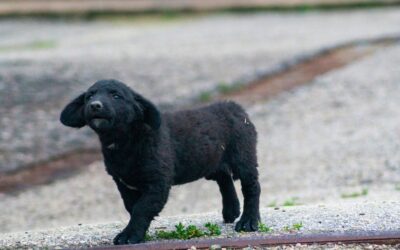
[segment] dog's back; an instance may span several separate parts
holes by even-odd
[[[256,140],[256,131],[254,126],[249,119],[247,114],[241,106],[231,101],[220,102],[196,109],[186,110],[164,114],[164,119],[169,130],[169,134],[175,150],[175,184],[181,184],[195,180],[204,177],[208,177],[216,172],[223,171],[232,173],[236,177],[237,168],[234,163],[237,159],[239,153],[247,147],[255,148]]]

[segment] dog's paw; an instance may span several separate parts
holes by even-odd
[[[113,240],[114,245],[121,245],[126,244],[128,237],[128,235],[123,231],[118,234],[117,235]]]
[[[243,215],[240,220],[236,223],[235,230],[235,231],[240,232],[242,231],[247,232],[257,231],[258,230],[259,216],[249,216]]]
[[[114,245],[120,245],[131,244],[135,244],[141,242],[141,240],[136,237],[132,235],[128,232],[125,230],[124,230],[115,237],[113,241]]]
[[[236,203],[230,206],[224,206],[223,209],[222,213],[223,215],[224,223],[233,223],[240,215],[240,206],[239,202]]]

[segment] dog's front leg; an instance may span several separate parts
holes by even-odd
[[[125,244],[133,244],[141,242],[144,240],[145,234],[150,225],[150,224],[154,217],[158,215],[163,208],[167,201],[170,188],[170,185],[166,184],[154,183],[149,183],[144,189],[136,203],[133,206],[130,214],[131,216],[130,220],[128,224],[122,232],[116,236],[114,240],[114,244],[118,245]]]
[[[125,207],[129,214],[130,214],[135,203],[136,203],[140,196],[140,192],[138,190],[127,187],[119,178],[113,177],[114,181],[116,184],[119,191]]]

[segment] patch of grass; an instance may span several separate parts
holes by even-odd
[[[175,227],[175,231],[157,230],[154,234],[154,236],[152,236],[147,233],[146,232],[145,239],[146,241],[160,239],[179,239],[183,240],[201,237],[206,236],[217,236],[221,234],[221,228],[216,224],[208,222],[203,226],[208,230],[203,230],[199,228],[194,225],[189,225],[185,227],[182,223],[178,223]]]
[[[228,94],[238,90],[242,87],[241,86],[240,84],[229,84],[222,82],[217,85],[217,89],[218,93],[223,94]]]
[[[237,83],[229,84],[222,82],[220,82],[216,87],[214,90],[203,91],[198,97],[198,100],[201,102],[208,102],[212,100],[215,96],[227,94],[234,92],[241,89],[243,85],[244,84]]]
[[[303,226],[302,222],[298,222],[300,223],[294,223],[292,226],[293,229],[298,231],[299,230],[303,227]]]
[[[343,198],[355,198],[368,195],[368,190],[367,188],[363,188],[361,192],[359,192],[345,193],[340,196]]]
[[[301,230],[301,229],[303,226],[302,222],[297,222],[299,223],[294,223],[293,225],[289,226],[284,226],[283,229],[284,231],[289,232],[297,231]]]
[[[211,100],[212,98],[212,92],[210,91],[206,91],[202,92],[199,96],[199,100],[202,102],[207,102]]]
[[[218,224],[208,222],[204,225],[208,230],[209,231],[208,236],[216,236],[221,235],[221,229]]]
[[[35,41],[27,45],[26,48],[33,49],[44,49],[55,48],[57,44],[56,43],[55,41],[51,40],[41,40],[39,41]]]
[[[3,46],[0,47],[0,52],[16,51],[21,50],[37,50],[54,48],[58,45],[57,44],[55,41],[51,40],[37,40],[39,41],[34,41],[30,43],[26,44],[15,45]]]
[[[294,197],[287,199],[280,205],[276,200],[271,202],[267,205],[267,207],[271,207],[288,206],[295,206],[300,205],[302,204],[298,202],[299,197],[298,199],[298,197]]]
[[[395,186],[395,190],[400,191],[400,184],[396,184]]]
[[[258,226],[259,226],[258,230],[259,232],[268,233],[272,231],[272,228],[268,227],[268,226],[261,222],[259,222]]]
[[[117,25],[139,25],[143,26],[160,25],[164,25],[173,24],[181,22],[195,20],[202,17],[206,15],[205,13],[188,13],[169,11],[163,11],[165,12],[136,14],[132,15],[131,13],[104,13],[96,15],[88,16],[84,19],[91,21],[105,21]]]
[[[294,197],[290,198],[284,201],[283,206],[294,206],[299,205],[301,204],[297,202],[298,198],[299,197]]]
[[[147,231],[144,238],[145,241],[150,241],[155,240],[155,237],[151,236]]]

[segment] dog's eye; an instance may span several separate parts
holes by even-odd
[[[114,99],[120,99],[121,97],[121,96],[117,94],[114,94],[112,95]]]
[[[93,98],[93,94],[89,94],[87,97],[88,100]]]

